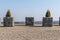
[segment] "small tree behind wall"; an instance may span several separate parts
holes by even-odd
[[[3,25],[7,27],[11,27],[14,26],[14,21],[12,16],[11,18],[11,15],[10,10],[8,10],[6,15],[3,19]]]
[[[52,27],[53,17],[52,18],[49,10],[48,9],[44,18],[43,16],[43,26],[48,27]]]
[[[49,10],[47,10],[45,17],[50,17],[51,15]]]
[[[8,9],[6,16],[7,17],[11,17],[10,9],[9,11]]]

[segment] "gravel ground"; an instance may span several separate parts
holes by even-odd
[[[38,26],[34,27],[24,26],[16,26],[12,27],[0,27],[0,40],[60,40],[60,26],[47,27],[36,27]]]

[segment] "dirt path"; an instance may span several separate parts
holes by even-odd
[[[0,27],[0,40],[60,40],[60,26],[47,27],[35,27],[23,26],[17,26],[13,27]]]

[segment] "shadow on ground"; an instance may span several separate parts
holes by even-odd
[[[48,27],[50,26],[46,26],[38,25],[40,26],[36,25],[38,26],[35,25],[34,26],[27,26],[29,27]],[[16,26],[26,26],[28,25],[13,25]],[[58,25],[54,25],[50,27],[56,26],[60,26]],[[1,27],[7,27],[5,26],[0,26]]]

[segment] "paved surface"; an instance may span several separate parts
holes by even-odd
[[[47,27],[36,27],[38,26],[34,27],[24,26],[17,26],[13,27],[0,27],[0,40],[60,40],[60,26]]]

